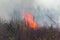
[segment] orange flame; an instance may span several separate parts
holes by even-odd
[[[23,16],[26,26],[30,25],[29,26],[30,28],[37,29],[37,24],[34,20],[33,16],[29,13],[27,12],[24,17]]]

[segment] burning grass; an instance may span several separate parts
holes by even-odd
[[[60,29],[56,28],[53,28],[53,25],[49,26],[51,27],[46,28],[46,26],[42,27],[43,26],[38,27],[38,26],[33,17],[33,16],[28,13],[26,13],[23,18],[23,21],[14,21],[16,22],[10,21],[10,23],[6,23],[2,24],[1,22],[0,27],[0,40],[60,40]]]
[[[0,24],[0,28],[3,27],[2,29],[0,29],[0,38],[1,40],[60,40],[60,30],[57,29],[57,28],[53,28],[53,25],[50,26],[49,28],[46,28],[46,27],[40,27],[39,29],[35,30],[32,28],[28,26],[25,26],[25,25],[23,21],[19,23],[13,23],[13,22],[10,22],[10,23],[4,23],[4,24]],[[2,32],[1,30],[3,30]],[[3,29],[3,28],[5,28]],[[5,32],[5,31],[7,31]],[[3,26],[2,26],[3,25]]]

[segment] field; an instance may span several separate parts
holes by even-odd
[[[39,27],[39,28],[35,30],[31,28],[30,27],[25,25],[23,21],[19,22],[15,22],[5,23],[0,23],[0,40],[60,40],[60,29],[58,28],[53,28],[53,25],[49,26],[51,27],[46,28],[45,26],[43,27]]]

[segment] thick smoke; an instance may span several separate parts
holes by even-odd
[[[35,0],[35,3],[36,5],[35,5],[35,8],[37,8],[37,6],[40,6],[40,10],[41,12],[39,14],[41,15],[40,18],[43,17],[43,19],[40,19],[40,20],[43,20],[43,23],[45,22],[45,24],[54,24],[54,23],[52,23],[52,20],[55,21],[56,24],[59,24],[60,23],[60,13],[59,10],[60,10],[60,2],[59,2],[60,0]],[[48,16],[50,16],[52,20],[50,20]],[[47,16],[47,15],[49,15]],[[46,23],[47,22],[47,23]]]
[[[20,5],[19,5],[21,0],[0,0],[0,18],[4,20],[2,21],[6,21],[4,22],[9,21],[10,21],[12,17],[13,15],[14,17],[14,11],[17,11],[15,12],[21,11],[19,9]]]
[[[59,10],[60,10],[60,3],[59,0],[0,0],[0,17],[3,18],[3,20],[7,20],[7,21],[10,21],[12,19],[12,16],[14,19],[20,20],[20,17],[22,19],[23,15],[25,14],[25,12],[29,11],[28,12],[31,12],[32,15],[34,16],[37,23],[39,24],[44,24],[47,25],[47,24],[50,25],[50,24],[55,24],[54,22],[52,22],[52,20],[55,21],[56,23],[59,23],[60,22],[59,16],[60,17],[60,11]],[[48,16],[50,16],[48,17]],[[49,18],[49,17],[51,17]],[[50,19],[50,18],[52,18]],[[51,19],[53,19],[51,20]]]

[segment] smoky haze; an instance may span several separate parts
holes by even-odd
[[[54,22],[51,21],[51,19],[55,21],[57,24],[60,23],[60,17],[59,19],[60,15],[59,8],[60,10],[59,6],[60,6],[59,2],[60,4],[59,0],[56,2],[56,0],[55,1],[53,0],[44,0],[46,1],[42,0],[37,0],[39,1],[35,0],[0,0],[0,16],[3,20],[10,21],[12,18],[13,17],[15,21],[15,19],[19,20],[22,19],[22,18],[25,13],[25,12],[29,12],[34,16],[36,21],[38,24],[43,24],[41,25],[45,24],[45,25],[49,24],[47,25],[54,24],[55,26]],[[51,18],[52,19],[49,18],[50,16]],[[55,6],[55,4],[56,4],[56,5]],[[48,16],[49,16],[49,17],[48,18]]]

